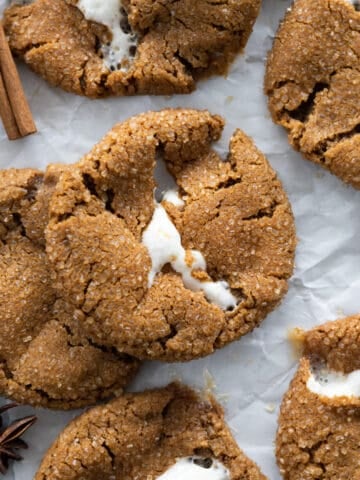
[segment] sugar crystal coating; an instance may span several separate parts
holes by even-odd
[[[59,175],[65,167],[50,166],[45,175],[38,171],[29,169],[17,170],[13,169],[0,171],[0,295],[0,316],[2,320],[0,326],[0,393],[19,402],[46,407],[64,409],[82,407],[121,392],[138,368],[138,361],[93,344],[82,332],[77,321],[77,312],[55,291],[51,278],[51,270],[45,251],[44,229],[48,221],[48,204]]]
[[[224,74],[235,57],[245,47],[260,8],[261,0],[225,0],[221,2],[202,0],[125,0],[121,1],[111,0],[35,0],[29,4],[13,4],[4,12],[4,25],[12,51],[23,59],[35,71],[52,84],[74,93],[91,97],[102,97],[112,95],[157,94],[189,93],[194,90],[198,79],[213,74]]]
[[[265,90],[269,98],[269,107],[274,121],[287,129],[290,143],[307,158],[328,170],[356,188],[360,188],[360,59],[360,13],[347,0],[295,0],[279,28],[271,51],[268,58],[265,82]]]
[[[360,455],[359,447],[360,437],[360,403],[358,383],[359,374],[360,328],[360,319],[357,315],[318,326],[304,334],[304,353],[297,372],[282,402],[276,444],[276,457],[283,478],[287,480],[342,480],[358,478]]]
[[[236,480],[267,480],[257,467],[238,447],[225,423],[222,408],[212,399],[200,397],[187,387],[175,383],[165,388],[133,394],[127,394],[109,403],[89,410],[71,422],[59,436],[45,456],[34,480],[112,480],[116,478],[137,479],[159,479],[173,480],[181,478],[201,480],[201,472],[206,470],[207,478],[213,480],[225,480],[230,478]],[[177,459],[192,458],[197,470],[197,477],[181,476],[171,477],[167,474],[176,468]],[[214,476],[215,473],[229,473],[229,476]]]
[[[50,219],[46,232],[46,250],[55,273],[54,277],[56,288],[76,310],[83,329],[96,343],[141,358],[150,358],[171,361],[185,361],[206,355],[252,330],[277,306],[287,289],[287,281],[293,270],[295,242],[294,222],[290,206],[281,184],[265,158],[242,132],[236,131],[231,141],[229,158],[224,162],[211,148],[211,143],[220,139],[224,121],[218,116],[196,110],[170,109],[136,116],[114,127],[92,151],[60,177],[50,203]],[[144,241],[157,208],[167,220],[178,239],[176,257],[180,248],[181,265],[171,261],[174,252],[165,252],[165,243],[160,250],[161,260],[152,273],[151,248]],[[181,201],[174,204],[157,192],[154,172],[160,156],[176,182]],[[226,297],[219,307],[214,300]],[[197,266],[192,270],[184,268],[184,264]],[[154,191],[160,198],[154,203]]]

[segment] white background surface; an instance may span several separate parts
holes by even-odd
[[[75,96],[50,87],[25,67],[21,66],[21,75],[40,134],[10,143],[0,126],[0,168],[15,167],[44,167],[51,162],[74,162],[85,153],[117,122],[145,110],[174,106],[206,108],[225,117],[228,123],[220,147],[224,149],[233,130],[238,126],[252,137],[277,171],[291,200],[297,224],[298,244],[295,274],[290,282],[289,293],[280,307],[268,317],[258,330],[207,358],[187,364],[174,364],[146,363],[131,388],[138,390],[148,387],[164,385],[173,379],[179,379],[198,388],[207,387],[210,377],[216,386],[215,393],[226,409],[226,418],[239,444],[261,467],[271,480],[280,480],[274,457],[274,442],[279,404],[295,369],[296,359],[287,338],[289,330],[296,326],[307,328],[325,321],[360,311],[360,262],[359,247],[360,217],[359,212],[360,194],[320,168],[304,160],[288,146],[285,131],[271,123],[262,89],[265,57],[280,19],[290,4],[290,0],[264,0],[263,9],[244,55],[235,62],[228,78],[215,78],[200,84],[197,92],[189,96],[121,98],[93,101]],[[26,436],[32,448],[26,452],[24,461],[15,465],[4,478],[20,480],[31,479],[44,452],[58,433],[75,412],[66,413],[38,410],[39,421]],[[21,408],[16,415],[33,412],[32,408]],[[0,13],[7,2],[0,0]]]

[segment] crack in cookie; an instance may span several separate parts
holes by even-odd
[[[276,454],[279,467],[283,478],[287,480],[343,480],[356,478],[359,472],[360,406],[359,388],[360,362],[360,319],[358,315],[321,325],[303,334],[303,353],[298,370],[283,400],[280,412]]]
[[[24,4],[13,4],[4,12],[4,26],[13,53],[23,58],[30,67],[52,84],[74,93],[91,97],[102,97],[110,95],[158,94],[188,93],[194,90],[197,79],[213,74],[224,74],[235,57],[245,47],[260,8],[260,0],[226,0],[219,2],[204,0],[108,0],[102,3],[91,0],[35,0]]]
[[[57,295],[52,286],[51,271],[45,252],[44,230],[48,220],[48,203],[58,176],[66,167],[50,167],[44,179],[42,173],[31,169],[0,171],[0,289],[2,301],[0,305],[1,326],[0,331],[0,393],[23,403],[53,408],[66,409],[82,407],[119,393],[137,371],[138,361],[94,344],[84,336],[78,326],[73,308]]]
[[[116,478],[169,480],[173,478],[188,478],[222,480],[230,479],[237,480],[267,480],[255,463],[250,460],[238,447],[225,422],[222,409],[213,398],[201,398],[190,389],[178,384],[171,384],[166,388],[125,395],[107,404],[91,409],[71,422],[59,436],[46,454],[35,476],[35,480],[110,480]]]
[[[165,265],[171,265],[172,269],[181,276],[185,287],[195,292],[202,291],[207,299],[224,310],[233,310],[237,305],[238,301],[229,290],[229,286],[227,282],[222,280],[215,282],[208,278],[206,271],[206,263],[202,253],[196,250],[186,251],[181,244],[181,238],[177,230],[162,205],[157,204],[155,208],[153,216],[149,224],[143,234],[142,243],[146,246],[152,262],[152,267],[149,273],[148,288],[151,288],[157,275],[161,272]],[[165,201],[169,201],[169,196],[165,193]]]
[[[55,287],[73,307],[86,334],[98,344],[113,347],[136,357],[174,361],[189,360],[206,355],[254,329],[279,302],[287,291],[287,281],[293,270],[295,242],[294,222],[290,206],[281,184],[265,158],[242,132],[237,131],[231,141],[229,158],[224,162],[211,148],[211,143],[219,139],[223,128],[223,120],[206,112],[178,109],[142,114],[116,126],[91,152],[61,175],[50,202],[50,219],[46,232],[46,250],[55,273]],[[156,161],[160,156],[177,185],[171,189],[170,202],[167,194],[158,204],[154,174]],[[163,251],[170,246],[155,239],[155,231],[151,231],[154,219],[160,211],[178,242],[174,251]],[[159,263],[155,259],[153,247],[159,247]]]
[[[345,0],[296,0],[281,25],[268,58],[265,82],[265,91],[269,98],[269,107],[274,121],[288,129],[290,143],[307,158],[322,166],[356,188],[360,188],[360,158],[359,154],[360,136],[360,15],[357,10],[356,3]]]
[[[126,11],[119,0],[109,0],[105,3],[92,0],[78,0],[75,4],[82,12],[87,20],[106,26],[111,33],[111,40],[104,45],[101,45],[100,50],[106,66],[112,71],[119,69],[126,70],[130,67],[130,58],[135,56],[137,48],[137,37],[130,25],[128,19],[128,15]]]

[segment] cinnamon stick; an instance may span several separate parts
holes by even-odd
[[[8,44],[5,35],[2,24],[0,22],[0,111],[3,122],[8,135],[9,139],[14,139],[28,135],[36,132],[36,127],[27,101],[22,87],[19,75]]]
[[[13,113],[9,100],[2,77],[1,72],[0,73],[0,115],[7,135],[10,140],[15,140],[22,137],[17,126],[16,120]]]

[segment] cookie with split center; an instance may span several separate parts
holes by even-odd
[[[288,200],[281,184],[265,158],[243,132],[237,131],[231,140],[229,157],[223,161],[211,147],[212,142],[220,138],[223,127],[223,119],[204,111],[172,109],[142,114],[116,126],[91,152],[61,175],[50,201],[50,218],[46,231],[46,250],[54,272],[54,286],[75,309],[78,322],[95,343],[107,346],[140,358],[180,361],[189,360],[206,355],[254,329],[279,303],[287,290],[287,281],[293,270],[295,239],[294,221]],[[154,181],[161,168],[165,183]]]
[[[130,479],[175,480],[181,478],[189,478],[219,480],[266,480],[256,465],[240,450],[225,423],[222,409],[213,398],[202,398],[187,387],[177,384],[171,384],[166,388],[125,395],[105,405],[93,408],[71,422],[60,435],[45,456],[36,475],[34,480],[86,480],[99,479],[108,480],[118,478]]]
[[[274,121],[287,129],[291,145],[309,159],[325,168],[356,188],[360,188],[360,21],[359,2],[351,0],[295,0],[285,17],[276,35],[273,46],[268,58],[265,82],[265,91],[269,98],[269,107]]]
[[[48,219],[48,203],[58,176],[67,167],[50,167],[45,176],[39,171],[29,169],[0,171],[0,294],[1,298],[0,307],[0,391],[2,395],[13,398],[18,402],[51,408],[68,409],[94,404],[98,400],[119,394],[137,371],[139,364],[137,360],[97,345],[88,338],[84,337],[79,329],[74,309],[53,290],[50,267],[45,251],[44,229]]]
[[[359,475],[360,407],[360,317],[357,315],[321,325],[303,334],[304,353],[297,372],[282,402],[276,445],[276,454],[279,467],[283,478],[287,480],[298,480],[357,479]]]
[[[91,0],[32,0],[24,2],[14,2],[4,13],[4,25],[12,51],[25,60],[28,65],[52,84],[74,93],[91,97],[100,97],[112,95],[157,94],[188,93],[194,90],[197,79],[213,74],[225,74],[234,57],[245,47],[260,8],[260,0],[227,0],[220,2],[181,0],[109,0],[102,2]]]

